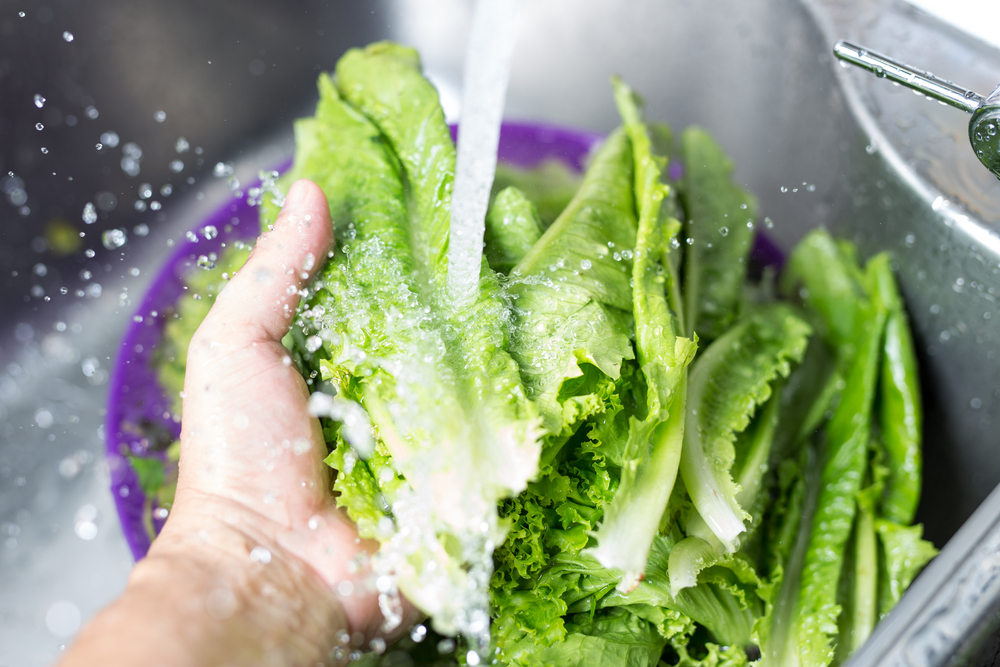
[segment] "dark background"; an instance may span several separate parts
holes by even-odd
[[[283,127],[287,133],[291,119],[311,112],[317,74],[332,67],[346,45],[362,45],[385,33],[385,14],[374,26],[376,2],[178,0],[0,1],[0,319],[9,323],[23,318],[42,319],[57,306],[81,297],[76,292],[101,277],[120,278],[122,250],[105,248],[100,237],[105,230],[120,228],[134,241],[138,224],[154,230],[170,218],[171,203],[212,177],[214,164],[237,158],[244,148]],[[142,149],[138,174],[128,175],[121,164],[129,143]],[[86,204],[92,203],[99,218],[91,225],[83,220]],[[151,185],[151,197],[141,199],[141,184]],[[178,153],[177,142],[183,136],[189,149]],[[36,94],[46,99],[41,109],[35,105]],[[155,200],[163,207],[156,212],[148,207]],[[173,191],[168,197],[160,193],[167,184]],[[147,206],[143,212],[135,208],[137,199]]]

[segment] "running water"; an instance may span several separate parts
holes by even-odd
[[[500,129],[512,55],[516,39],[516,13],[521,0],[479,0],[476,6],[465,59],[464,86],[457,150],[456,171],[452,201],[448,261],[447,289],[450,300],[459,306],[474,293],[480,275],[486,214],[496,169]]]

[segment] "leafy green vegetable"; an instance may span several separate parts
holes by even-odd
[[[887,255],[876,255],[862,269],[853,246],[815,230],[794,249],[775,295],[773,273],[751,288],[745,285],[756,203],[731,177],[733,165],[703,129],[688,128],[675,148],[669,127],[643,122],[639,98],[621,80],[612,81],[622,123],[593,155],[583,179],[553,162],[532,170],[501,167],[494,185],[478,289],[463,309],[444,294],[455,151],[434,87],[423,77],[416,51],[386,42],[347,52],[332,77],[321,75],[316,116],[296,122],[296,161],[279,186],[301,177],[317,181],[327,195],[338,244],[303,303],[287,343],[314,391],[311,407],[321,418],[338,504],[380,548],[371,565],[381,582],[379,604],[390,623],[400,621],[400,593],[429,615],[437,629],[505,665],[608,665],[713,667],[747,665],[757,643],[763,665],[811,667],[842,661],[863,642],[935,551],[911,522],[919,498],[921,406],[912,340]],[[178,392],[183,380],[183,352],[223,279],[247,254],[241,248],[220,260],[220,269],[189,276],[189,288],[204,298],[181,300],[157,362],[164,385]],[[149,458],[132,460],[148,497],[167,503],[173,470]],[[281,197],[261,202],[262,228],[275,219]],[[681,158],[683,175],[676,183],[663,175],[668,159]]]
[[[711,530],[729,551],[736,550],[738,535],[744,531],[743,520],[749,517],[736,501],[737,489],[732,477],[735,434],[746,428],[755,409],[772,395],[771,385],[779,376],[788,377],[792,363],[802,359],[811,329],[786,305],[775,305],[761,310],[740,321],[708,347],[691,368],[688,416],[681,467],[686,487],[699,513]]]
[[[685,255],[685,320],[689,330],[709,341],[719,337],[736,318],[739,296],[746,278],[748,258],[753,237],[753,220],[756,214],[756,199],[730,180],[733,165],[707,132],[701,128],[691,127],[682,132],[681,153],[685,168],[681,198],[687,215],[686,234],[691,244]]]
[[[512,186],[500,191],[495,197],[486,217],[485,244],[485,254],[491,268],[505,274],[527,254],[531,247],[541,236],[542,228],[537,209],[522,191]]]
[[[687,367],[695,356],[696,344],[692,340],[676,336],[665,290],[666,272],[659,260],[680,227],[676,220],[660,218],[660,206],[668,188],[659,182],[662,163],[651,154],[649,137],[642,123],[632,91],[622,82],[615,80],[615,95],[633,151],[635,170],[635,196],[639,212],[639,219],[632,274],[633,309],[637,355],[647,386],[646,418],[641,421],[633,418],[630,422],[619,487],[595,536],[598,545],[591,552],[606,567],[624,572],[620,587],[625,592],[637,585],[676,478],[684,433]]]

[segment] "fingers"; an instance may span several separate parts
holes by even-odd
[[[208,331],[227,334],[231,341],[244,343],[278,341],[288,332],[300,298],[299,292],[314,272],[322,266],[332,242],[332,229],[326,198],[318,186],[309,180],[299,180],[292,185],[272,231],[262,234],[247,262],[219,295],[202,327]]]

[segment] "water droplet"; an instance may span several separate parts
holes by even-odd
[[[868,155],[872,155],[876,153],[878,149],[877,145],[873,142],[865,146],[865,150]]]
[[[87,117],[93,120],[99,117],[99,111],[92,105],[85,108],[84,112]]]
[[[34,265],[33,269],[33,273],[39,277],[43,277],[47,275],[48,270],[46,265],[42,263],[39,263]]]
[[[474,650],[469,650],[466,655],[466,659],[468,666],[475,667],[479,665],[481,660],[480,655]]]
[[[231,176],[234,172],[234,166],[230,163],[217,162],[213,169],[213,175],[217,178],[221,178]]]
[[[60,600],[50,605],[45,614],[45,624],[50,633],[59,638],[67,638],[73,636],[79,630],[82,620],[82,615],[77,605],[70,601]],[[23,11],[19,15],[24,16]]]
[[[102,243],[108,250],[119,248],[126,244],[127,240],[127,236],[125,230],[120,228],[105,230],[102,234]]]
[[[200,255],[197,259],[197,266],[202,269],[206,270],[210,270],[216,267],[215,262],[210,259],[207,255]]]
[[[70,32],[65,30],[62,34],[62,38],[68,43],[74,41],[74,35]]]
[[[213,225],[206,225],[201,231],[204,238],[210,240],[216,238],[218,235],[218,229]]]
[[[120,141],[120,137],[116,132],[112,131],[108,131],[101,134],[100,141],[106,146],[113,148],[118,146]]]
[[[141,199],[148,199],[152,194],[152,186],[148,183],[144,183],[139,186],[138,190],[138,194]]]
[[[876,66],[875,70],[874,72],[877,77],[882,78],[886,76],[886,74],[884,70],[881,66]]]
[[[785,193],[789,192],[788,191],[788,188],[785,186],[781,186],[780,188],[780,192]]]
[[[87,249],[84,253],[86,257],[91,258],[95,257],[96,253],[93,249]]]
[[[266,564],[270,563],[272,556],[271,552],[267,548],[260,546],[256,546],[251,551],[249,555],[251,560],[262,564]]]
[[[306,341],[306,349],[310,352],[315,352],[321,348],[322,344],[322,339],[318,336],[314,336],[309,337]]]
[[[187,231],[185,234],[185,238],[190,242],[197,243],[199,239],[196,234],[192,231]]]
[[[977,397],[975,397],[970,400],[970,407],[973,409],[979,409],[982,405],[982,400]]]
[[[87,202],[84,207],[82,216],[82,220],[88,225],[96,222],[98,217],[96,209],[93,203]]]
[[[154,120],[159,123],[165,122],[166,118],[166,114],[163,110],[159,110],[154,113]]]
[[[37,124],[36,122],[35,129],[39,131],[40,131],[44,129],[44,125],[40,122],[38,122]]]
[[[170,196],[173,191],[172,184],[165,184],[160,188],[160,192],[161,196],[166,197]]]
[[[410,636],[411,640],[415,643],[420,643],[426,638],[427,634],[427,628],[423,625],[416,625],[410,632]]]
[[[38,108],[42,108],[46,102],[46,98],[39,94],[34,94],[34,105]]]
[[[147,210],[147,202],[140,200],[136,200],[134,203],[134,207],[136,211],[142,212]]]
[[[190,148],[190,144],[185,137],[179,137],[175,144],[175,149],[178,154],[186,153]]]
[[[150,201],[149,206],[150,210],[156,211],[161,209],[161,205],[160,202],[156,201]]]
[[[149,233],[149,228],[147,224],[143,223],[134,226],[133,232],[136,236],[143,237],[147,236]]]
[[[729,231],[728,227],[724,226],[719,229],[719,231],[720,235],[724,237],[728,236]]]
[[[580,263],[580,268],[583,270],[588,270],[592,268],[592,261],[588,259],[583,259]]]
[[[993,123],[989,123],[986,125],[987,133],[991,136],[995,136],[997,133],[997,128],[995,124]]]
[[[185,166],[183,161],[179,160],[174,160],[169,163],[169,169],[175,173],[179,173],[183,170]]]
[[[45,147],[43,147],[40,149],[43,154],[48,154],[49,152],[49,150]]]

